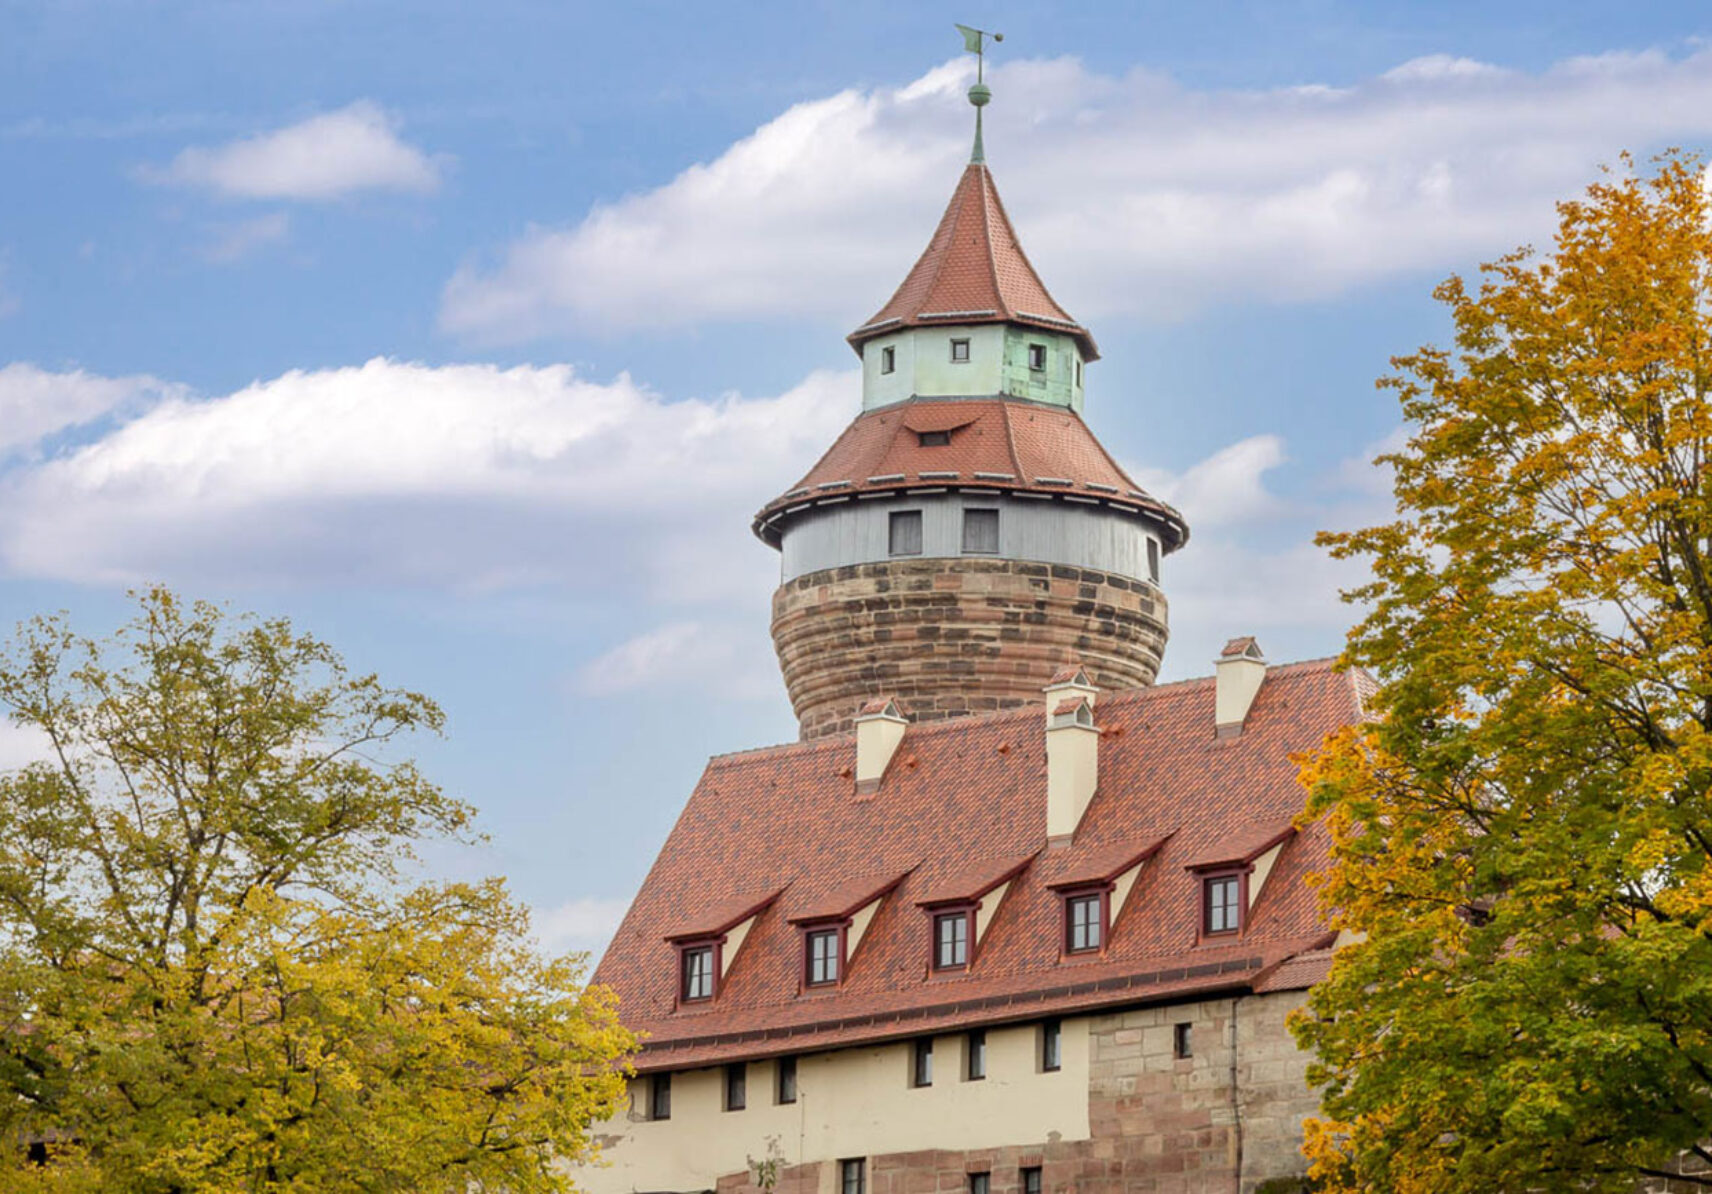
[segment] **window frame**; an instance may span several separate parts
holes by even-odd
[[[895,372],[896,353],[895,346],[888,345],[881,348],[880,355],[880,374],[887,375]]]
[[[1036,342],[1029,342],[1027,346],[1028,369],[1032,372],[1043,374],[1046,370],[1048,359],[1048,349],[1046,343]]]
[[[987,1052],[986,1029],[978,1028],[968,1031],[965,1040],[965,1050],[964,1081],[982,1081],[987,1077]]]
[[[671,1117],[672,1089],[672,1074],[669,1070],[649,1075],[649,1088],[647,1110],[647,1119],[651,1122],[669,1121]]]
[[[971,967],[974,955],[975,904],[955,904],[929,909],[929,923],[930,969],[932,973],[951,973],[966,972]],[[941,923],[960,917],[963,922],[962,961],[942,963],[940,931]]]
[[[722,947],[725,939],[722,935],[718,938],[693,940],[675,943],[677,975],[677,1002],[679,1006],[707,1004],[718,998],[722,957]],[[691,995],[688,968],[691,955],[706,952],[709,958],[708,991],[706,995]]]
[[[1019,1171],[1019,1188],[1020,1194],[1043,1194],[1043,1181],[1042,1166],[1023,1166]]]
[[[1061,1072],[1063,1063],[1062,1028],[1062,1019],[1050,1019],[1042,1022],[1039,1058],[1041,1072],[1047,1073]]]
[[[912,1089],[928,1088],[933,1085],[934,1038],[930,1036],[914,1038],[911,1048],[910,1085]]]
[[[1199,933],[1202,938],[1223,938],[1240,936],[1246,928],[1248,874],[1251,868],[1224,867],[1204,871],[1199,874]],[[1232,908],[1235,924],[1225,928],[1213,928],[1213,885],[1235,882],[1235,898]]]
[[[952,430],[932,430],[917,432],[919,447],[934,447],[947,446],[951,443]]]
[[[730,1112],[746,1110],[747,1105],[747,1073],[748,1067],[746,1062],[735,1062],[725,1065],[723,1076],[723,1111]]]
[[[1149,580],[1156,585],[1160,583],[1160,557],[1161,553],[1159,541],[1149,535],[1146,540],[1146,551]]]
[[[970,555],[995,556],[1001,554],[1000,541],[1002,522],[1000,508],[993,506],[967,506],[962,509],[962,522],[960,536],[960,550],[962,554]],[[971,515],[992,515],[992,537],[993,545],[989,548],[971,546],[970,537]]]
[[[1188,1060],[1193,1058],[1192,1022],[1178,1022],[1173,1025],[1173,1054],[1174,1060]]]
[[[866,1194],[866,1158],[846,1158],[839,1161],[839,1194]],[[854,1184],[850,1179],[853,1173],[855,1178]]]
[[[964,337],[962,338],[950,338],[949,358],[951,363],[970,363],[972,356],[971,338]],[[960,348],[963,355],[958,355]]]
[[[967,1174],[968,1188],[969,1194],[990,1194],[991,1186],[991,1178],[990,1171],[978,1171]]]
[[[904,558],[923,556],[924,540],[924,513],[921,508],[894,510],[888,512],[888,558]],[[910,518],[914,519],[916,545],[914,550],[900,550],[897,545],[898,541],[897,527],[907,525]]]
[[[816,922],[802,926],[803,958],[802,981],[805,989],[825,989],[836,988],[842,984],[847,966],[849,918],[835,922]],[[834,938],[833,968],[834,972],[832,978],[815,979],[815,967],[814,944],[816,939],[829,936]]]
[[[1100,955],[1104,953],[1110,938],[1111,922],[1110,898],[1114,885],[1104,884],[1069,889],[1061,893],[1063,909],[1063,930],[1061,945],[1065,956]],[[1074,914],[1077,906],[1091,900],[1097,900],[1097,915],[1094,923],[1096,940],[1092,945],[1076,946]]]
[[[797,1057],[793,1055],[777,1058],[775,1070],[774,1097],[776,1105],[792,1105],[798,1101],[797,1075]]]

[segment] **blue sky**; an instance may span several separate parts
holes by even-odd
[[[1060,301],[1097,334],[1105,357],[1089,371],[1088,421],[1131,470],[1184,509],[1195,536],[1165,571],[1174,627],[1168,675],[1199,675],[1224,637],[1255,632],[1275,660],[1335,653],[1347,618],[1335,590],[1360,578],[1311,547],[1312,531],[1384,515],[1384,479],[1366,463],[1398,426],[1392,400],[1372,387],[1390,356],[1447,334],[1431,285],[1520,243],[1548,241],[1554,200],[1575,194],[1622,152],[1705,146],[1712,131],[1712,57],[1702,5],[1585,3],[907,4],[654,4],[0,1],[0,625],[63,607],[93,632],[122,618],[126,586],[151,581],[297,621],[392,682],[427,690],[448,708],[449,736],[418,751],[435,777],[482,808],[490,846],[431,855],[437,871],[508,874],[554,946],[599,946],[711,753],[790,739],[795,733],[765,633],[777,557],[747,535],[748,514],[797,478],[855,410],[854,360],[841,336],[879,307],[927,239],[968,148],[967,74],[953,20],[1005,32],[990,69],[988,157],[1029,253]],[[29,756],[29,738],[0,728],[0,767]]]

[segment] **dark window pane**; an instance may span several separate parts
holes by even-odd
[[[935,967],[940,969],[960,967],[967,964],[968,948],[968,917],[966,913],[945,914],[935,918]]]
[[[1206,932],[1211,933],[1234,932],[1240,927],[1240,915],[1239,898],[1240,885],[1238,876],[1224,876],[1207,880],[1205,886],[1206,910]]]
[[[927,431],[918,433],[919,444],[924,447],[933,446],[944,446],[949,444],[951,436],[950,431]]]
[[[995,509],[969,509],[964,511],[962,545],[963,552],[995,554],[999,551],[999,511]]]
[[[841,1194],[865,1194],[865,1161],[860,1158],[840,1161]]]
[[[727,1065],[725,1072],[725,1106],[728,1111],[744,1110],[746,1106],[746,1082],[747,1066],[744,1062]]]
[[[950,343],[951,361],[956,362],[967,362],[970,358],[970,341],[966,339],[952,339]]]
[[[794,1104],[797,1100],[797,1059],[792,1056],[778,1059],[777,1066],[777,1101],[781,1104]]]
[[[1158,583],[1159,579],[1160,556],[1159,543],[1150,537],[1147,541],[1147,554],[1149,578],[1153,583]]]
[[[837,982],[839,978],[840,963],[839,932],[834,930],[812,932],[808,936],[809,960],[809,984],[828,984]]]
[[[1070,952],[1098,950],[1102,943],[1103,920],[1103,899],[1098,895],[1075,897],[1067,901],[1068,926],[1067,943]]]
[[[713,993],[713,951],[711,947],[700,947],[683,951],[682,958],[682,997],[686,1000],[696,1000],[710,998]]]
[[[1042,1069],[1048,1071],[1058,1071],[1061,1067],[1061,1025],[1058,1020],[1044,1022],[1042,1033],[1042,1050],[1041,1059]]]
[[[986,1075],[986,1035],[984,1030],[974,1030],[968,1035],[967,1077],[970,1081],[984,1079]]]
[[[986,1173],[969,1174],[969,1188],[970,1194],[989,1194],[990,1184],[990,1175]]]
[[[1021,1170],[1021,1180],[1022,1194],[1042,1194],[1042,1170],[1036,1166]]]
[[[933,1055],[933,1042],[931,1038],[915,1040],[913,1050],[912,1085],[919,1087],[931,1086],[933,1079],[932,1069]]]
[[[1028,350],[1028,361],[1030,370],[1040,371],[1045,369],[1047,352],[1046,346],[1042,344],[1030,344]]]
[[[920,555],[922,550],[922,512],[918,510],[891,512],[889,522],[889,553],[894,556],[903,555]]]
[[[668,1120],[671,1115],[671,1073],[655,1074],[650,1081],[650,1093],[649,1118],[655,1120]]]
[[[1192,1027],[1190,1023],[1179,1023],[1174,1026],[1174,1056],[1179,1059],[1186,1059],[1192,1057]]]
[[[881,352],[881,372],[887,374],[894,372],[895,366],[895,347],[884,347]]]

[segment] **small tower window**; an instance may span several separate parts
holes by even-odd
[[[1028,363],[1031,371],[1042,372],[1046,369],[1047,355],[1047,349],[1044,344],[1032,343],[1028,345]]]
[[[967,363],[970,359],[970,340],[965,338],[950,339],[950,360],[955,363]]]
[[[937,446],[947,446],[950,441],[950,431],[926,431],[918,433],[919,443],[922,447]]]
[[[1159,583],[1160,555],[1159,545],[1157,540],[1151,538],[1147,539],[1147,556],[1149,579],[1155,584]]]
[[[892,374],[895,370],[895,347],[888,346],[881,349],[880,358],[880,373],[885,374]]]
[[[889,554],[893,556],[920,555],[922,551],[922,512],[918,510],[892,512],[889,517]]]
[[[999,511],[995,509],[965,509],[963,518],[962,549],[965,554],[997,554],[999,550]]]
[[[1082,361],[1078,358],[1075,363],[1075,367],[1074,371],[1075,377],[1075,385],[1079,388],[1082,384]]]

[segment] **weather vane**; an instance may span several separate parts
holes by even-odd
[[[1003,41],[1003,34],[985,31],[961,24],[954,25],[963,36],[966,51],[977,54],[977,83],[969,89],[968,96],[970,103],[975,106],[977,115],[975,137],[971,159],[971,163],[984,163],[984,150],[982,132],[982,110],[991,98],[991,90],[984,84],[984,39],[991,38],[995,43]]]

